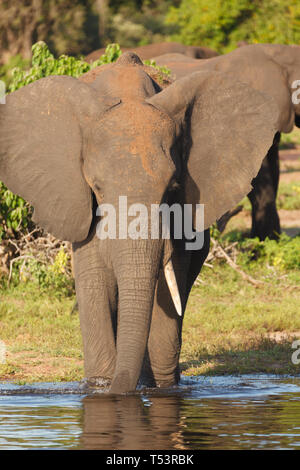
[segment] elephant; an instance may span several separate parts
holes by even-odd
[[[137,384],[155,387],[168,387],[179,383],[180,377],[179,361],[183,318],[189,293],[209,251],[209,226],[247,194],[278,129],[278,107],[271,97],[233,79],[230,74],[205,72],[198,72],[162,88],[149,74],[136,53],[125,52],[112,66],[95,69],[79,79],[67,76],[51,76],[40,79],[8,95],[4,106],[0,106],[0,179],[12,191],[27,200],[34,208],[33,221],[56,238],[72,242],[75,283],[83,345],[85,378],[92,387],[100,380],[108,386],[110,393],[120,394],[136,390]],[[109,205],[115,209],[116,220],[123,220],[124,212],[120,206],[120,199],[125,197],[129,208],[143,205],[149,218],[153,206],[186,206],[190,211],[179,222],[193,221],[193,232],[175,238],[173,218],[169,224],[170,236],[162,237],[162,225],[159,221],[159,236],[152,237],[147,229],[140,236],[132,237],[118,225],[119,232],[105,237],[99,228],[105,217],[99,208]],[[199,233],[202,237],[200,245],[193,245]],[[204,207],[204,218],[197,217]]]
[[[272,96],[278,104],[280,115],[280,125],[272,146],[265,158],[259,173],[253,183],[253,189],[248,195],[252,208],[252,220],[251,237],[257,237],[261,240],[269,239],[277,239],[281,231],[279,218],[276,206],[276,200],[279,181],[279,147],[281,132],[288,133],[292,131],[294,124],[300,128],[300,104],[292,103],[292,94],[295,90],[292,86],[295,80],[300,80],[300,46],[267,44],[256,44],[254,45],[245,45],[227,54],[201,61],[178,54],[169,54],[154,58],[158,65],[164,65],[170,68],[177,79],[184,77],[193,72],[202,70],[230,72],[239,80],[258,90],[265,92]],[[223,218],[228,219],[231,213],[226,213]],[[221,219],[221,225],[225,225]]]
[[[165,42],[161,43],[157,43],[131,48],[122,48],[123,52],[129,51],[134,52],[143,60],[147,60],[152,58],[154,56],[159,56],[163,54],[172,53],[180,53],[196,59],[205,59],[213,57],[218,55],[218,53],[212,49],[204,46],[188,46],[175,42]],[[101,48],[88,54],[85,58],[86,62],[90,63],[95,61],[101,57],[101,55],[105,53],[105,48]]]

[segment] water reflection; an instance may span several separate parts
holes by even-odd
[[[230,401],[214,400],[204,400],[199,408],[199,402],[190,401],[182,411],[186,416],[187,428],[183,434],[184,440],[189,442],[189,448],[214,449],[282,449],[297,448],[300,444],[300,401],[294,402],[290,401],[290,397],[273,397],[267,400],[244,400],[234,403]]]
[[[12,385],[0,385],[0,449],[35,449],[39,448],[125,450],[139,449],[168,450],[184,449],[188,450],[203,449],[300,449],[300,378],[252,377],[217,377],[210,379],[186,379],[178,389],[159,392],[145,391],[130,396],[113,396],[106,393],[89,394],[78,384],[41,384],[30,387],[23,387]]]
[[[80,440],[80,448],[89,449],[170,449],[281,449],[298,448],[300,444],[300,402],[291,400],[289,396],[273,397],[267,400],[242,400],[238,402],[216,399],[193,400],[177,397],[156,397],[145,403],[140,397],[135,396],[114,398],[109,396],[99,396],[83,398],[84,413],[83,430]]]
[[[82,408],[81,405],[81,397],[73,397],[69,395],[60,396],[54,395],[55,396],[10,395],[6,396],[0,396],[0,450],[9,449],[64,449],[77,447],[82,428],[81,423]]]
[[[82,448],[89,449],[117,449],[121,450],[128,449],[186,449],[182,435],[184,427],[184,417],[180,414],[182,398],[175,396],[166,396],[152,397],[148,400],[139,396],[130,396],[120,397],[107,395],[99,396],[84,397],[83,402],[84,417],[81,441]]]

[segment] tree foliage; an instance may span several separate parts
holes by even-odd
[[[99,47],[97,19],[93,10],[94,0],[2,0],[0,3],[0,48],[1,54],[0,61],[5,64],[10,57],[19,54],[26,59],[30,59],[31,55],[31,48],[34,43],[41,40],[47,41],[52,50],[57,54],[67,53],[70,54],[89,53],[92,47]]]
[[[178,0],[167,0],[163,2],[156,0],[99,0],[107,2],[106,35],[103,42],[115,42],[121,44],[122,47],[132,47],[157,42],[165,41],[175,30],[173,26],[165,23],[165,17],[170,6],[176,6],[181,2]]]
[[[177,32],[172,39],[188,44],[209,46],[221,52],[226,52],[235,48],[240,40],[250,43],[260,43],[299,44],[300,40],[300,5],[299,0],[183,0],[178,7],[171,6],[165,21],[169,24],[176,25]]]
[[[89,64],[82,59],[78,59],[74,57],[63,54],[57,58],[51,53],[46,43],[40,41],[32,46],[32,54],[31,67],[29,70],[25,70],[19,67],[15,67],[12,71],[12,79],[8,87],[8,92],[12,92],[20,88],[41,78],[51,75],[67,75],[77,77],[88,71],[92,68],[108,63],[113,62],[121,55],[121,50],[119,44],[111,44],[106,48],[106,52],[96,61],[91,64]]]
[[[0,64],[7,64],[11,57],[18,55],[23,59],[31,59],[31,46],[41,40],[46,42],[56,55],[65,54],[73,55],[86,54],[110,43],[120,43],[123,47],[144,44],[164,40],[175,28],[164,23],[165,16],[170,5],[178,6],[180,0],[167,0],[163,2],[156,0],[0,0]]]
[[[23,59],[30,60],[32,44],[41,40],[45,41],[56,55],[65,54],[73,55],[86,54],[110,43],[120,43],[124,48],[168,40],[174,40],[188,44],[209,46],[221,52],[226,52],[236,47],[238,41],[291,44],[300,42],[300,0],[167,0],[163,1],[157,0],[0,0],[0,63],[6,64],[10,58],[19,55]]]

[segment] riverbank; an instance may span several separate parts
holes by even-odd
[[[299,308],[300,302],[299,275],[296,271],[284,272],[279,276],[273,268],[268,271],[261,267],[250,271],[253,278],[264,283],[256,286],[246,280],[226,263],[222,262],[212,267],[205,266],[191,293],[184,322],[181,368],[184,375],[208,375],[254,373],[260,372],[280,374],[299,374],[300,366],[292,363],[292,344],[294,339],[300,339],[300,321]],[[79,327],[78,311],[71,313],[76,297],[58,298],[46,292],[41,293],[36,286],[28,285],[6,290],[0,294],[0,337],[7,347],[6,364],[0,364],[0,380],[11,380],[20,383],[81,380],[83,376],[83,364],[82,345]]]

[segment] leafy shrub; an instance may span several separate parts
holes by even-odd
[[[107,46],[104,54],[96,61],[91,64],[91,68],[95,68],[94,67],[103,65],[103,64],[115,62],[120,56],[122,53],[121,49],[119,45],[120,44],[112,43]]]
[[[30,61],[26,59],[23,59],[19,54],[15,56],[12,56],[8,62],[4,65],[0,66],[0,80],[4,81],[6,85],[7,91],[9,88],[10,83],[12,80],[12,71],[16,68],[20,68],[18,69],[24,70],[28,69],[29,65],[30,65]]]
[[[136,0],[124,1],[109,1],[109,11],[106,19],[105,36],[105,41],[119,43],[124,47],[132,47],[165,41],[167,37],[175,31],[174,26],[167,25],[164,21],[167,12],[170,5],[178,5],[181,0],[166,0],[162,1],[154,0]]]
[[[81,59],[70,56],[64,54],[56,58],[53,55],[46,44],[42,40],[32,46],[32,57],[31,68],[27,71],[25,71],[19,67],[14,68],[12,72],[12,80],[8,88],[8,92],[12,92],[41,78],[53,75],[66,75],[74,77],[77,77],[87,72],[94,67],[113,62],[122,54],[119,44],[112,44],[108,45],[105,52],[100,58],[100,59],[90,64]]]
[[[160,73],[165,75],[169,77],[171,75],[171,71],[165,66],[158,66],[155,61],[156,60],[151,59],[149,60],[144,60],[143,62],[144,64],[152,67],[159,71]]]
[[[280,236],[279,241],[266,239],[265,241],[260,241],[258,238],[254,239],[247,239],[239,242],[239,247],[240,253],[238,263],[250,266],[253,261],[278,268],[280,270],[295,270],[300,269],[300,236],[292,238],[284,233]]]
[[[8,234],[16,233],[20,230],[25,229],[30,225],[31,221],[32,209],[29,204],[25,202],[22,198],[14,194],[6,188],[4,184],[0,182],[0,241]]]
[[[42,255],[40,259],[35,257],[28,253],[27,257],[21,258],[14,263],[11,279],[11,283],[14,285],[21,283],[30,283],[38,286],[41,291],[48,291],[55,292],[57,296],[71,296],[74,292],[74,282],[70,268],[70,257],[62,247],[57,254],[52,264],[44,260]],[[1,281],[7,284],[6,279]]]

